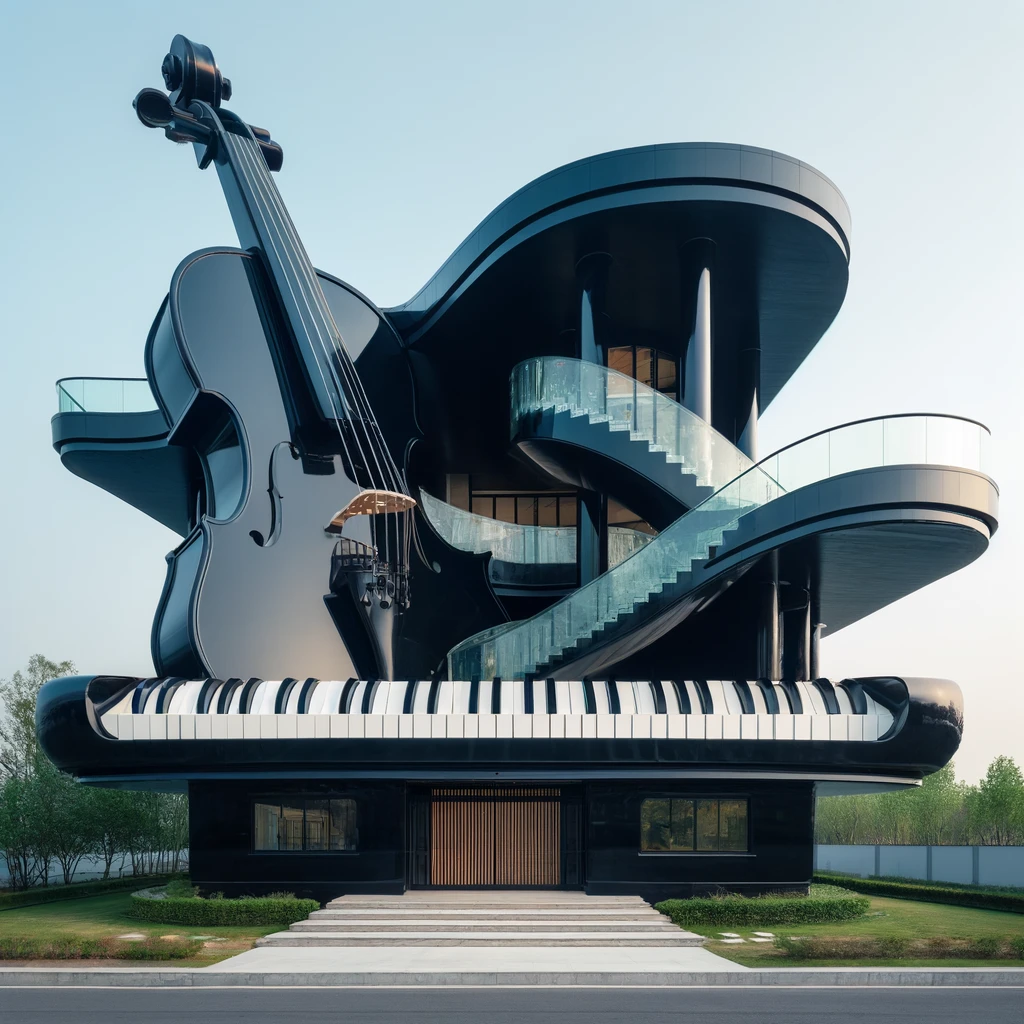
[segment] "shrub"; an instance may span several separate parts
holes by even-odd
[[[52,939],[22,938],[0,938],[0,960],[69,960],[92,959],[157,960],[189,959],[197,956],[204,946],[200,940],[164,940],[156,938],[134,941],[111,939],[68,936],[60,936]]]
[[[197,896],[199,892],[198,887],[192,885],[188,879],[181,878],[177,879],[171,879],[163,889],[167,897],[183,897],[188,898]]]
[[[178,924],[194,926],[254,925],[285,926],[305,918],[312,912],[319,909],[319,902],[311,899],[260,897],[244,897],[236,899],[169,896],[160,900],[142,893],[132,893],[128,915],[133,918],[155,923]]]
[[[123,878],[74,883],[67,885],[55,885],[41,886],[15,892],[0,893],[0,911],[58,901],[85,898],[108,893],[138,888],[142,885],[158,885],[168,880],[168,875],[155,875],[151,876],[131,876]]]
[[[656,904],[656,909],[670,917],[677,925],[746,925],[750,926],[769,925],[825,923],[847,920],[862,916],[870,906],[867,899],[833,886],[815,885],[808,896],[777,894],[749,897],[734,895],[667,900]]]
[[[989,890],[930,883],[924,881],[853,877],[820,873],[815,875],[816,881],[837,885],[862,893],[946,904],[1024,913],[1024,892]]]
[[[843,960],[866,959],[880,960],[949,959],[1007,959],[1024,956],[1024,938],[1004,939],[989,937],[974,939],[952,939],[943,937],[916,939],[901,936],[871,937],[818,936],[798,937],[777,936],[774,941],[775,948],[785,957],[798,960]]]

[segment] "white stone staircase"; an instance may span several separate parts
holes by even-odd
[[[607,947],[636,946],[668,947],[702,945],[704,937],[680,929],[638,896],[589,896],[578,892],[523,890],[486,891],[418,890],[399,896],[343,896],[282,932],[273,933],[257,941],[259,947],[392,946],[584,946]]]

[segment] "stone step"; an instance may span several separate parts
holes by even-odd
[[[462,931],[436,932],[320,932],[298,933],[292,931],[275,933],[258,940],[255,945],[264,947],[387,946],[541,946],[700,946],[704,940],[702,936],[676,929],[673,933],[627,932],[613,932],[597,935],[588,935],[577,932],[501,932],[477,933]]]
[[[538,920],[587,922],[592,921],[644,921],[656,913],[659,919],[661,915],[649,907],[644,910],[600,910],[550,909],[546,907],[527,907],[517,910],[469,907],[458,907],[428,905],[405,908],[379,907],[375,909],[363,907],[341,909],[315,910],[309,915],[310,921],[409,921],[419,918],[445,918],[454,921],[512,921],[527,916]]]
[[[448,932],[455,930],[474,933],[522,931],[567,933],[574,932],[578,934],[632,931],[678,931],[677,927],[663,917],[661,920],[633,920],[626,922],[588,922],[584,924],[564,920],[542,921],[526,919],[518,921],[492,921],[412,920],[400,922],[375,920],[355,921],[342,919],[334,920],[313,919],[293,923],[289,929],[294,932],[336,933],[341,932],[390,932],[399,933],[423,931]]]
[[[556,902],[552,901],[525,901],[513,904],[509,902],[483,899],[454,901],[450,900],[383,901],[373,900],[350,900],[347,896],[328,902],[325,909],[345,911],[361,909],[368,910],[402,909],[420,910],[428,907],[439,909],[511,910],[515,911],[541,909],[576,911],[585,910],[601,911],[618,910],[637,910],[649,909],[650,905],[640,899],[628,902],[597,902],[583,904],[579,901]]]

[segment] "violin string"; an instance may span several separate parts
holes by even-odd
[[[357,402],[353,403],[350,395],[345,393],[338,371],[339,364],[346,376],[360,378],[348,367],[349,357],[340,334],[315,275],[315,271],[296,232],[278,191],[263,163],[261,154],[254,154],[251,147],[244,147],[247,165],[257,172],[254,176],[254,186],[260,190],[268,211],[277,221],[275,226],[282,241],[291,242],[292,249],[306,273],[305,279],[297,272],[287,246],[284,250],[308,310],[313,317],[313,326],[316,330],[321,349],[327,359],[331,376],[349,413],[355,408],[359,422],[354,423],[349,419],[366,470],[373,480],[373,473],[363,449],[360,433],[364,433],[377,471],[377,481],[388,483],[378,457],[380,441],[366,432],[374,423],[372,413],[367,409],[368,417],[364,418]],[[391,564],[391,542],[387,513],[383,516],[384,534],[384,561]],[[325,346],[320,328],[321,322],[327,333],[338,361],[337,366]],[[376,548],[376,517],[370,516],[371,540]],[[318,306],[319,322],[314,314],[313,305]],[[315,348],[311,347],[312,354],[320,367]],[[342,426],[336,421],[336,427],[343,438]],[[398,530],[397,511],[395,517],[396,541]]]
[[[344,345],[344,340],[330,311],[312,266],[273,181],[259,165],[260,174],[256,184],[266,183],[262,189],[281,225],[279,229],[300,255],[306,257],[310,277],[303,291],[311,293],[325,323],[339,365],[347,380],[356,403],[348,393],[344,395],[347,405],[355,405],[361,414],[353,429],[362,429],[377,466],[378,473],[382,475],[378,455],[383,455],[389,490],[407,494],[407,485],[404,474],[397,466],[380,432],[361,379]],[[409,561],[403,554],[402,538],[413,526],[406,521],[404,530],[399,510],[384,514],[385,540],[385,562],[390,564],[392,536],[387,524],[393,523],[396,560],[400,557],[403,567]],[[262,165],[262,155],[254,156],[249,153],[250,160]],[[330,357],[318,332],[321,348],[330,363]],[[337,369],[331,362],[332,379],[337,377]],[[309,307],[309,298],[304,296]]]
[[[379,478],[384,483],[389,475],[394,482],[389,489],[405,491],[396,466],[376,430],[372,437],[366,432],[376,426],[360,379],[352,366],[339,331],[328,308],[318,281],[311,284],[298,273],[286,245],[284,254],[312,320],[311,326],[316,332],[320,347],[328,361],[328,368],[331,378],[348,413],[355,411],[360,422],[355,424],[349,419],[364,467],[368,472],[372,472],[359,433],[367,433],[366,440]],[[251,147],[259,144],[240,145],[232,138],[232,148],[244,161],[250,173],[250,187],[260,192],[270,213],[279,222],[274,225],[282,241],[291,234],[290,241],[299,261],[309,264],[305,268],[307,275],[315,274],[287,213],[272,178],[268,183],[269,169],[264,173],[262,154],[254,156]],[[324,324],[331,342],[331,347],[345,376],[354,380],[355,403],[346,392],[338,375],[338,369],[327,350],[313,306],[319,307],[320,321]],[[384,545],[385,563],[391,564],[391,539],[386,515],[384,520],[385,532]],[[271,232],[268,216],[261,216],[268,231],[268,238],[273,244],[280,264],[285,265]],[[312,344],[312,330],[308,334],[313,355],[326,388],[327,384],[320,361]],[[336,417],[335,424],[351,465],[351,458],[341,424]],[[292,281],[287,282],[300,316],[302,315]],[[394,512],[395,540],[399,540],[398,511]],[[387,474],[381,466],[378,454],[383,450]],[[337,411],[332,397],[328,395],[332,410],[337,418]],[[371,516],[371,531],[375,534],[374,521]],[[364,412],[370,414],[364,419]],[[257,159],[263,166],[258,167]]]

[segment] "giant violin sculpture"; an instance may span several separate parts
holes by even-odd
[[[393,619],[409,607],[409,550],[414,501],[388,448],[314,270],[270,174],[281,167],[282,151],[264,130],[249,126],[221,105],[232,94],[209,49],[177,35],[162,66],[169,93],[145,88],[135,99],[135,110],[145,126],[163,129],[169,140],[193,143],[200,168],[216,167],[243,249],[205,250],[187,259],[175,273],[164,312],[149,338],[147,360],[152,387],[171,428],[168,442],[187,447],[202,478],[196,489],[195,528],[168,557],[168,576],[152,633],[157,673],[192,677],[391,676]]]

